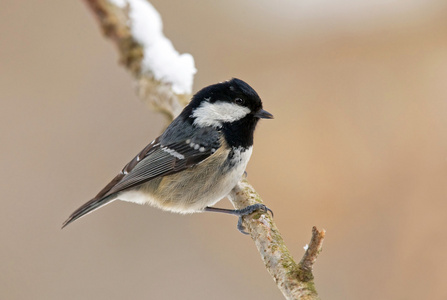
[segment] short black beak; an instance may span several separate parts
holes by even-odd
[[[273,115],[266,111],[262,109],[261,109],[255,113],[254,116],[258,118],[267,119],[273,119]]]

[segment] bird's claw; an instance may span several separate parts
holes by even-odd
[[[273,217],[273,211],[263,204],[257,203],[258,204],[251,205],[237,211],[239,217],[237,225],[237,229],[243,234],[247,235],[250,234],[244,230],[246,229],[243,223],[243,217],[251,214],[255,212],[260,210],[264,212],[265,213],[270,212],[272,217]]]

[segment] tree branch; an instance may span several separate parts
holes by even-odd
[[[148,104],[154,109],[163,113],[169,121],[179,114],[191,97],[192,80],[195,72],[193,58],[187,54],[178,54],[163,34],[160,16],[146,0],[84,0],[95,15],[105,35],[113,40],[119,51],[122,63],[132,74],[136,78],[138,94],[142,101]],[[325,232],[313,228],[311,241],[300,263],[295,262],[289,252],[271,216],[266,213],[256,212],[249,216],[244,217],[244,225],[254,241],[267,269],[286,299],[319,299],[313,281],[312,267],[321,251]],[[247,181],[243,178],[228,196],[235,208],[240,209],[256,203],[262,203],[261,198]],[[180,75],[165,70],[156,62],[160,59],[172,69]]]
[[[299,265],[294,261],[281,236],[272,218],[269,214],[260,212],[244,218],[244,225],[254,241],[267,269],[286,299],[319,299],[313,281],[312,267],[318,255],[321,251],[325,232],[324,230],[320,231],[315,227],[313,228],[311,241]],[[235,207],[238,209],[257,203],[263,203],[259,195],[249,183],[245,179],[240,181],[230,194],[229,197]]]
[[[171,80],[162,77],[157,78],[150,66],[145,65],[143,60],[145,51],[144,46],[144,37],[137,38],[132,30],[132,26],[136,24],[142,16],[137,15],[132,17],[131,13],[132,7],[146,5],[150,8],[153,9],[147,1],[143,0],[115,0],[111,1],[105,0],[85,0],[97,19],[102,30],[105,35],[113,40],[119,51],[120,57],[120,62],[130,71],[137,81],[137,94],[143,102],[151,106],[151,108],[162,113],[167,117],[168,121],[172,121],[181,111],[191,98],[192,76],[196,71],[192,65],[191,81],[190,86],[179,92],[174,92],[173,86],[176,83]],[[148,20],[149,26],[160,26],[159,30],[148,30],[149,33],[162,34],[161,29],[161,24],[156,23],[159,20]],[[153,38],[149,37],[147,43],[149,44],[153,42]]]

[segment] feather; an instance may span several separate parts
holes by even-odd
[[[170,142],[169,137],[160,136],[149,144],[132,159],[112,181],[108,184],[92,199],[73,212],[70,216],[63,224],[62,228],[74,221],[106,204],[111,202],[116,199],[116,194],[123,191],[159,177],[173,174],[199,164],[213,154],[220,145],[220,136],[218,132],[201,129],[195,131],[193,136],[188,139],[183,139]],[[164,141],[168,144],[163,144],[159,141]]]

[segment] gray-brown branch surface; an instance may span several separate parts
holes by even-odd
[[[171,121],[187,103],[192,96],[188,94],[174,94],[171,84],[154,78],[153,74],[149,72],[142,72],[143,46],[138,43],[132,33],[129,13],[132,8],[130,0],[124,7],[115,5],[116,1],[106,0],[84,0],[92,11],[105,35],[113,40],[119,51],[120,61],[131,73],[137,81],[138,94],[141,100],[166,115],[167,119]],[[286,299],[319,299],[314,283],[312,269],[319,253],[321,252],[325,231],[313,228],[311,241],[303,257],[298,264],[294,261],[270,215],[262,212],[256,212],[251,215],[244,217],[244,224],[255,244],[267,269]],[[263,201],[246,179],[242,179],[228,196],[235,208],[239,209]]]

